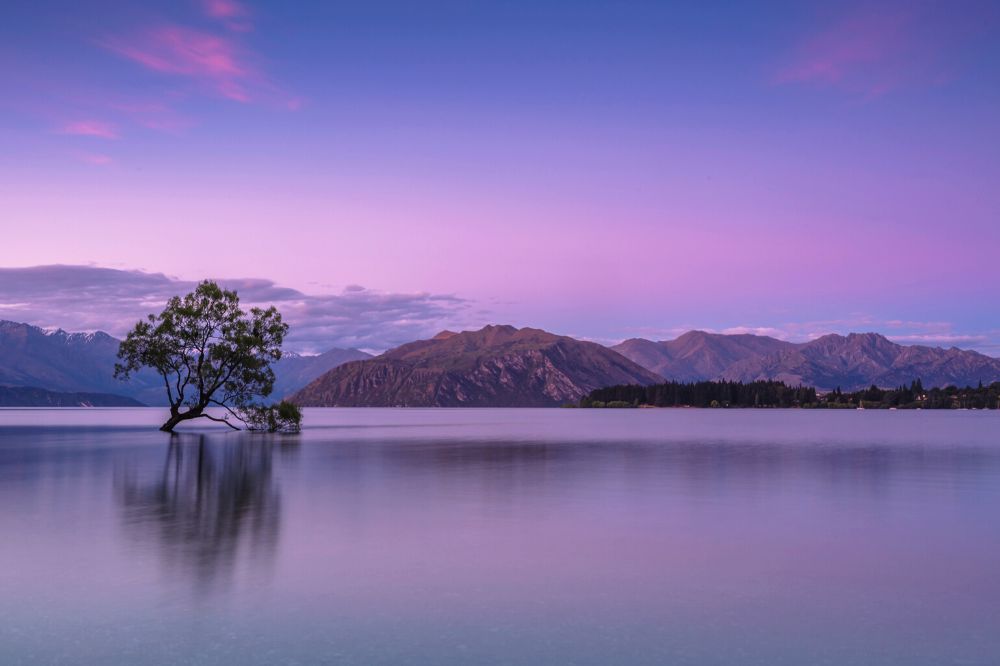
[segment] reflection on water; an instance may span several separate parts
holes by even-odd
[[[309,410],[302,436],[288,438],[211,432],[164,436],[156,410],[0,412],[0,624],[0,663],[401,663],[748,664],[996,664],[1000,648],[1000,520],[1000,414],[692,410]]]
[[[275,446],[285,453],[298,450],[296,444],[276,445],[268,435],[247,435],[213,439],[203,434],[190,435],[174,434],[170,439],[161,469],[146,479],[134,466],[125,468],[115,477],[124,523],[131,538],[145,545],[152,543],[159,551],[168,573],[190,575],[199,593],[207,594],[233,574],[238,557],[242,555],[258,564],[271,562],[279,538],[281,515],[281,495],[272,473]]]

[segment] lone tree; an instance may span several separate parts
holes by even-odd
[[[182,421],[201,418],[224,423],[234,429],[241,429],[228,419],[231,415],[252,429],[297,431],[301,417],[297,406],[283,402],[279,405],[263,406],[255,404],[256,398],[269,396],[276,378],[270,364],[282,358],[281,346],[288,329],[275,307],[241,310],[237,293],[206,280],[187,296],[171,298],[162,312],[137,323],[120,344],[115,372],[115,378],[126,379],[142,367],[151,367],[162,376],[170,407],[170,418],[159,428],[169,433]],[[221,418],[206,412],[210,408],[220,408],[227,413]]]

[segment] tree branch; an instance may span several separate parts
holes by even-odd
[[[246,420],[232,409],[232,408],[222,402],[213,399],[209,399],[209,402],[223,408],[231,414],[236,418],[245,424],[246,424]]]
[[[170,384],[167,373],[160,373],[163,378],[168,395],[168,401],[172,406],[176,404],[179,405],[179,402],[175,404],[173,397]]]
[[[228,381],[237,368],[236,364],[233,364],[233,366],[229,368],[224,378],[219,381],[211,386],[209,391],[207,395],[210,396],[212,395]],[[220,374],[221,376],[221,371],[224,366],[220,366]]]
[[[203,413],[198,416],[201,417],[207,418],[210,420],[226,424],[231,428],[238,431],[242,429],[234,425],[227,420],[212,416],[205,413]]]
[[[186,374],[184,376],[184,381],[179,385],[178,390],[179,398],[183,398],[184,393],[190,381],[192,373],[191,367],[188,358],[187,354],[183,354],[182,357],[184,366],[186,370]],[[180,372],[178,372],[178,381],[180,378]]]

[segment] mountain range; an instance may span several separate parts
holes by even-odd
[[[26,324],[0,320],[0,385],[43,388],[49,391],[71,393],[78,392],[112,394],[132,398],[146,404],[164,404],[162,379],[150,371],[143,371],[126,384],[113,378],[113,372],[119,341],[106,333],[68,333],[62,330],[48,331]]]
[[[916,345],[910,346],[900,345],[877,333],[853,333],[846,336],[831,334],[803,343],[792,343],[765,336],[712,334],[701,331],[691,331],[673,340],[655,342],[643,339],[631,339],[613,347],[616,351],[668,379],[680,381],[721,380],[751,381],[766,379],[780,380],[790,385],[808,385],[823,390],[857,390],[871,386],[896,387],[919,378],[926,387],[953,385],[963,386],[1000,381],[1000,360],[974,351]]]
[[[347,362],[372,358],[371,354],[355,349],[333,348],[321,354],[308,356],[302,355],[292,352],[286,352],[274,367],[276,378],[272,395],[273,399],[287,397],[327,372]]]
[[[595,388],[617,384],[648,384],[662,381],[661,377],[608,348],[592,342],[586,342],[536,329],[491,325],[476,331],[453,332],[444,331],[430,339],[405,344],[372,359],[344,364],[330,371],[292,396],[291,400],[303,406],[376,406],[443,407],[474,406],[540,407],[575,402]]]
[[[768,337],[745,334],[733,335],[711,334],[699,331],[690,331],[673,340],[655,342],[640,338],[629,339],[611,348],[633,361],[667,379],[682,382],[708,380],[721,378],[727,369],[739,362],[751,358],[773,354],[793,348],[794,344]]]
[[[0,386],[0,407],[22,407],[26,406],[41,407],[142,407],[142,403],[128,397],[112,394],[81,392],[57,392],[35,387],[21,386]]]
[[[48,331],[29,324],[0,320],[0,386],[41,389],[50,392],[72,394],[76,393],[101,394],[112,397],[96,398],[103,404],[116,397],[154,406],[166,404],[162,378],[151,370],[141,371],[127,382],[115,380],[113,373],[120,341],[107,333],[68,333],[62,330]],[[315,356],[287,353],[273,366],[276,378],[272,398],[283,398],[344,361],[370,358],[370,354],[354,349],[336,348]],[[21,391],[7,393],[8,405],[44,406],[73,401],[73,397],[56,397]]]
[[[691,331],[671,340],[630,339],[610,348],[537,329],[492,325],[477,331],[443,332],[430,339],[408,343],[375,357],[355,349],[333,349],[313,357],[288,352],[275,366],[276,382],[272,398],[290,397],[306,406],[550,406],[575,401],[593,389],[615,384],[675,381],[776,379],[792,385],[804,384],[823,390],[856,390],[870,386],[893,387],[920,378],[925,387],[1000,382],[1000,359],[963,349],[900,345],[876,333],[831,334],[800,344],[757,335],[730,335]],[[45,330],[23,323],[0,321],[0,387],[8,387],[0,400],[6,405],[134,404],[165,405],[161,378],[151,371],[140,372],[126,384],[112,378],[119,340],[105,333],[72,333]]]

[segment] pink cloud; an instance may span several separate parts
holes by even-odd
[[[942,83],[946,78],[939,61],[949,37],[934,17],[920,12],[916,5],[883,6],[855,10],[823,29],[801,40],[788,59],[774,74],[773,82],[777,84],[801,84],[832,87],[869,97],[877,97],[905,85]]]
[[[68,123],[61,127],[60,133],[73,135],[97,137],[101,138],[110,139],[118,138],[118,132],[111,124],[95,120],[79,120]]]
[[[916,344],[932,346],[951,345],[956,345],[976,346],[989,342],[989,338],[985,335],[977,334],[907,334],[909,335],[889,336],[893,341],[903,344]]]
[[[721,332],[727,335],[740,335],[745,334],[774,337],[780,339],[784,339],[788,336],[787,332],[779,328],[772,327],[752,326],[734,326],[723,329]]]
[[[247,103],[252,98],[247,87],[257,80],[257,74],[245,61],[245,56],[236,43],[227,37],[176,25],[165,25],[130,39],[107,40],[104,45],[112,51],[155,72],[189,78],[199,81],[226,98]]]
[[[870,15],[852,16],[823,32],[808,39],[800,45],[798,57],[778,74],[779,81],[792,82],[817,81],[831,83],[841,81],[860,66],[883,61],[901,48],[904,40],[901,31],[904,20],[901,15]]]
[[[203,0],[203,7],[205,12],[209,17],[220,20],[230,29],[239,32],[251,31],[253,27],[250,21],[250,13],[245,6],[235,0]]]

